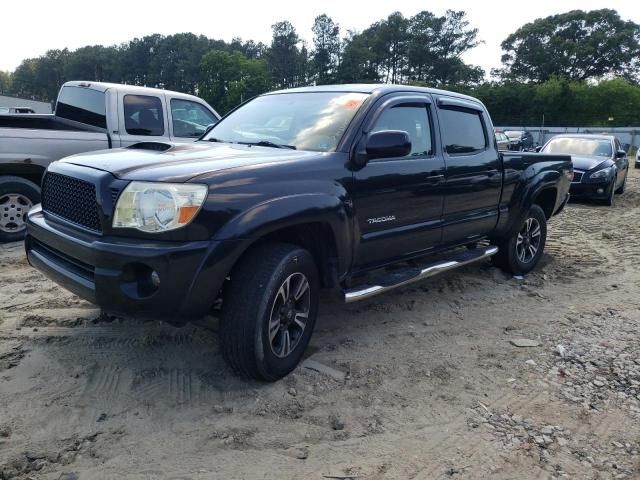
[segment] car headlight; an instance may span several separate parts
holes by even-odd
[[[186,226],[196,216],[206,197],[208,190],[207,185],[191,184],[176,184],[133,181],[123,190],[118,199],[113,220],[113,228],[132,228],[151,233],[168,231]]]
[[[590,175],[590,179],[596,179],[605,178],[609,177],[613,170],[612,166],[597,171],[593,173]]]

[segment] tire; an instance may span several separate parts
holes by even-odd
[[[542,256],[546,242],[547,230],[547,225],[545,213],[539,206],[533,204],[518,227],[510,237],[500,242],[496,242],[499,249],[498,253],[492,257],[492,262],[500,268],[514,275],[520,275],[528,273],[534,269]],[[527,245],[532,245],[535,249],[533,255]],[[527,242],[526,232],[529,232],[529,241]],[[523,249],[525,254],[524,258],[522,255]],[[539,234],[535,235],[537,229]],[[536,229],[536,225],[540,228]]]
[[[616,194],[623,194],[625,190],[628,173],[628,171],[625,175],[623,182],[620,187],[616,190],[615,191]]]
[[[26,226],[25,221],[28,210],[34,205],[40,202],[40,188],[34,183],[28,180],[14,176],[2,176],[0,179],[0,243],[18,241],[22,240],[26,232]]]
[[[228,287],[224,293],[220,329],[223,357],[236,373],[245,377],[266,381],[274,381],[283,377],[295,369],[300,361],[309,342],[315,323],[318,309],[319,287],[318,272],[313,258],[309,252],[295,245],[278,243],[258,246],[247,253],[233,270]],[[286,303],[287,298],[292,301],[298,287],[304,287],[305,278],[308,286],[297,300]],[[285,338],[289,339],[289,351],[287,351]],[[301,329],[299,321],[305,323]],[[288,292],[286,286],[288,280],[289,284]]]

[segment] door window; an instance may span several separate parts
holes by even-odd
[[[481,112],[472,110],[445,108],[439,109],[439,116],[441,127],[441,132],[445,150],[449,154],[468,154],[480,151],[485,149],[487,145],[487,141],[481,116]]]
[[[196,138],[201,136],[209,125],[217,123],[217,120],[213,114],[202,105],[196,102],[179,99],[171,99],[170,103],[172,115],[173,133],[175,137],[191,137]]]
[[[429,156],[433,154],[432,145],[432,135],[431,131],[428,111],[425,104],[398,104],[387,109],[379,116],[370,132],[373,133],[386,130],[398,130],[407,132],[411,140],[412,148],[411,152],[408,156]]]
[[[158,136],[164,135],[164,121],[162,105],[160,98],[154,96],[132,95],[124,95],[124,106],[125,128],[128,134],[135,135]]]

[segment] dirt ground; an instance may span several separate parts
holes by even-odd
[[[249,382],[234,377],[221,359],[214,320],[175,328],[162,323],[103,318],[95,308],[47,280],[25,262],[21,244],[0,245],[0,478],[73,479],[410,479],[465,478],[530,479],[557,478],[640,478],[640,187],[639,171],[631,171],[626,190],[614,208],[575,202],[551,222],[547,252],[539,269],[522,280],[510,277],[485,262],[356,305],[323,302],[308,358],[334,370],[301,368],[275,385]],[[516,347],[511,340],[532,339],[538,346]]]

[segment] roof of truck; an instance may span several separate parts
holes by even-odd
[[[433,88],[404,85],[394,84],[339,84],[337,85],[324,85],[300,87],[269,92],[268,94],[299,93],[306,92],[342,92],[365,93],[369,94],[376,93],[412,92],[444,95],[456,97],[481,103],[478,99],[470,96],[450,91]]]
[[[149,87],[104,82],[84,81],[68,81],[63,86],[83,87],[103,92],[111,89],[116,90],[125,90],[128,92],[143,94],[147,94],[154,93],[158,95],[168,93],[172,95],[187,98],[202,100],[195,96],[179,92],[155,88]]]

